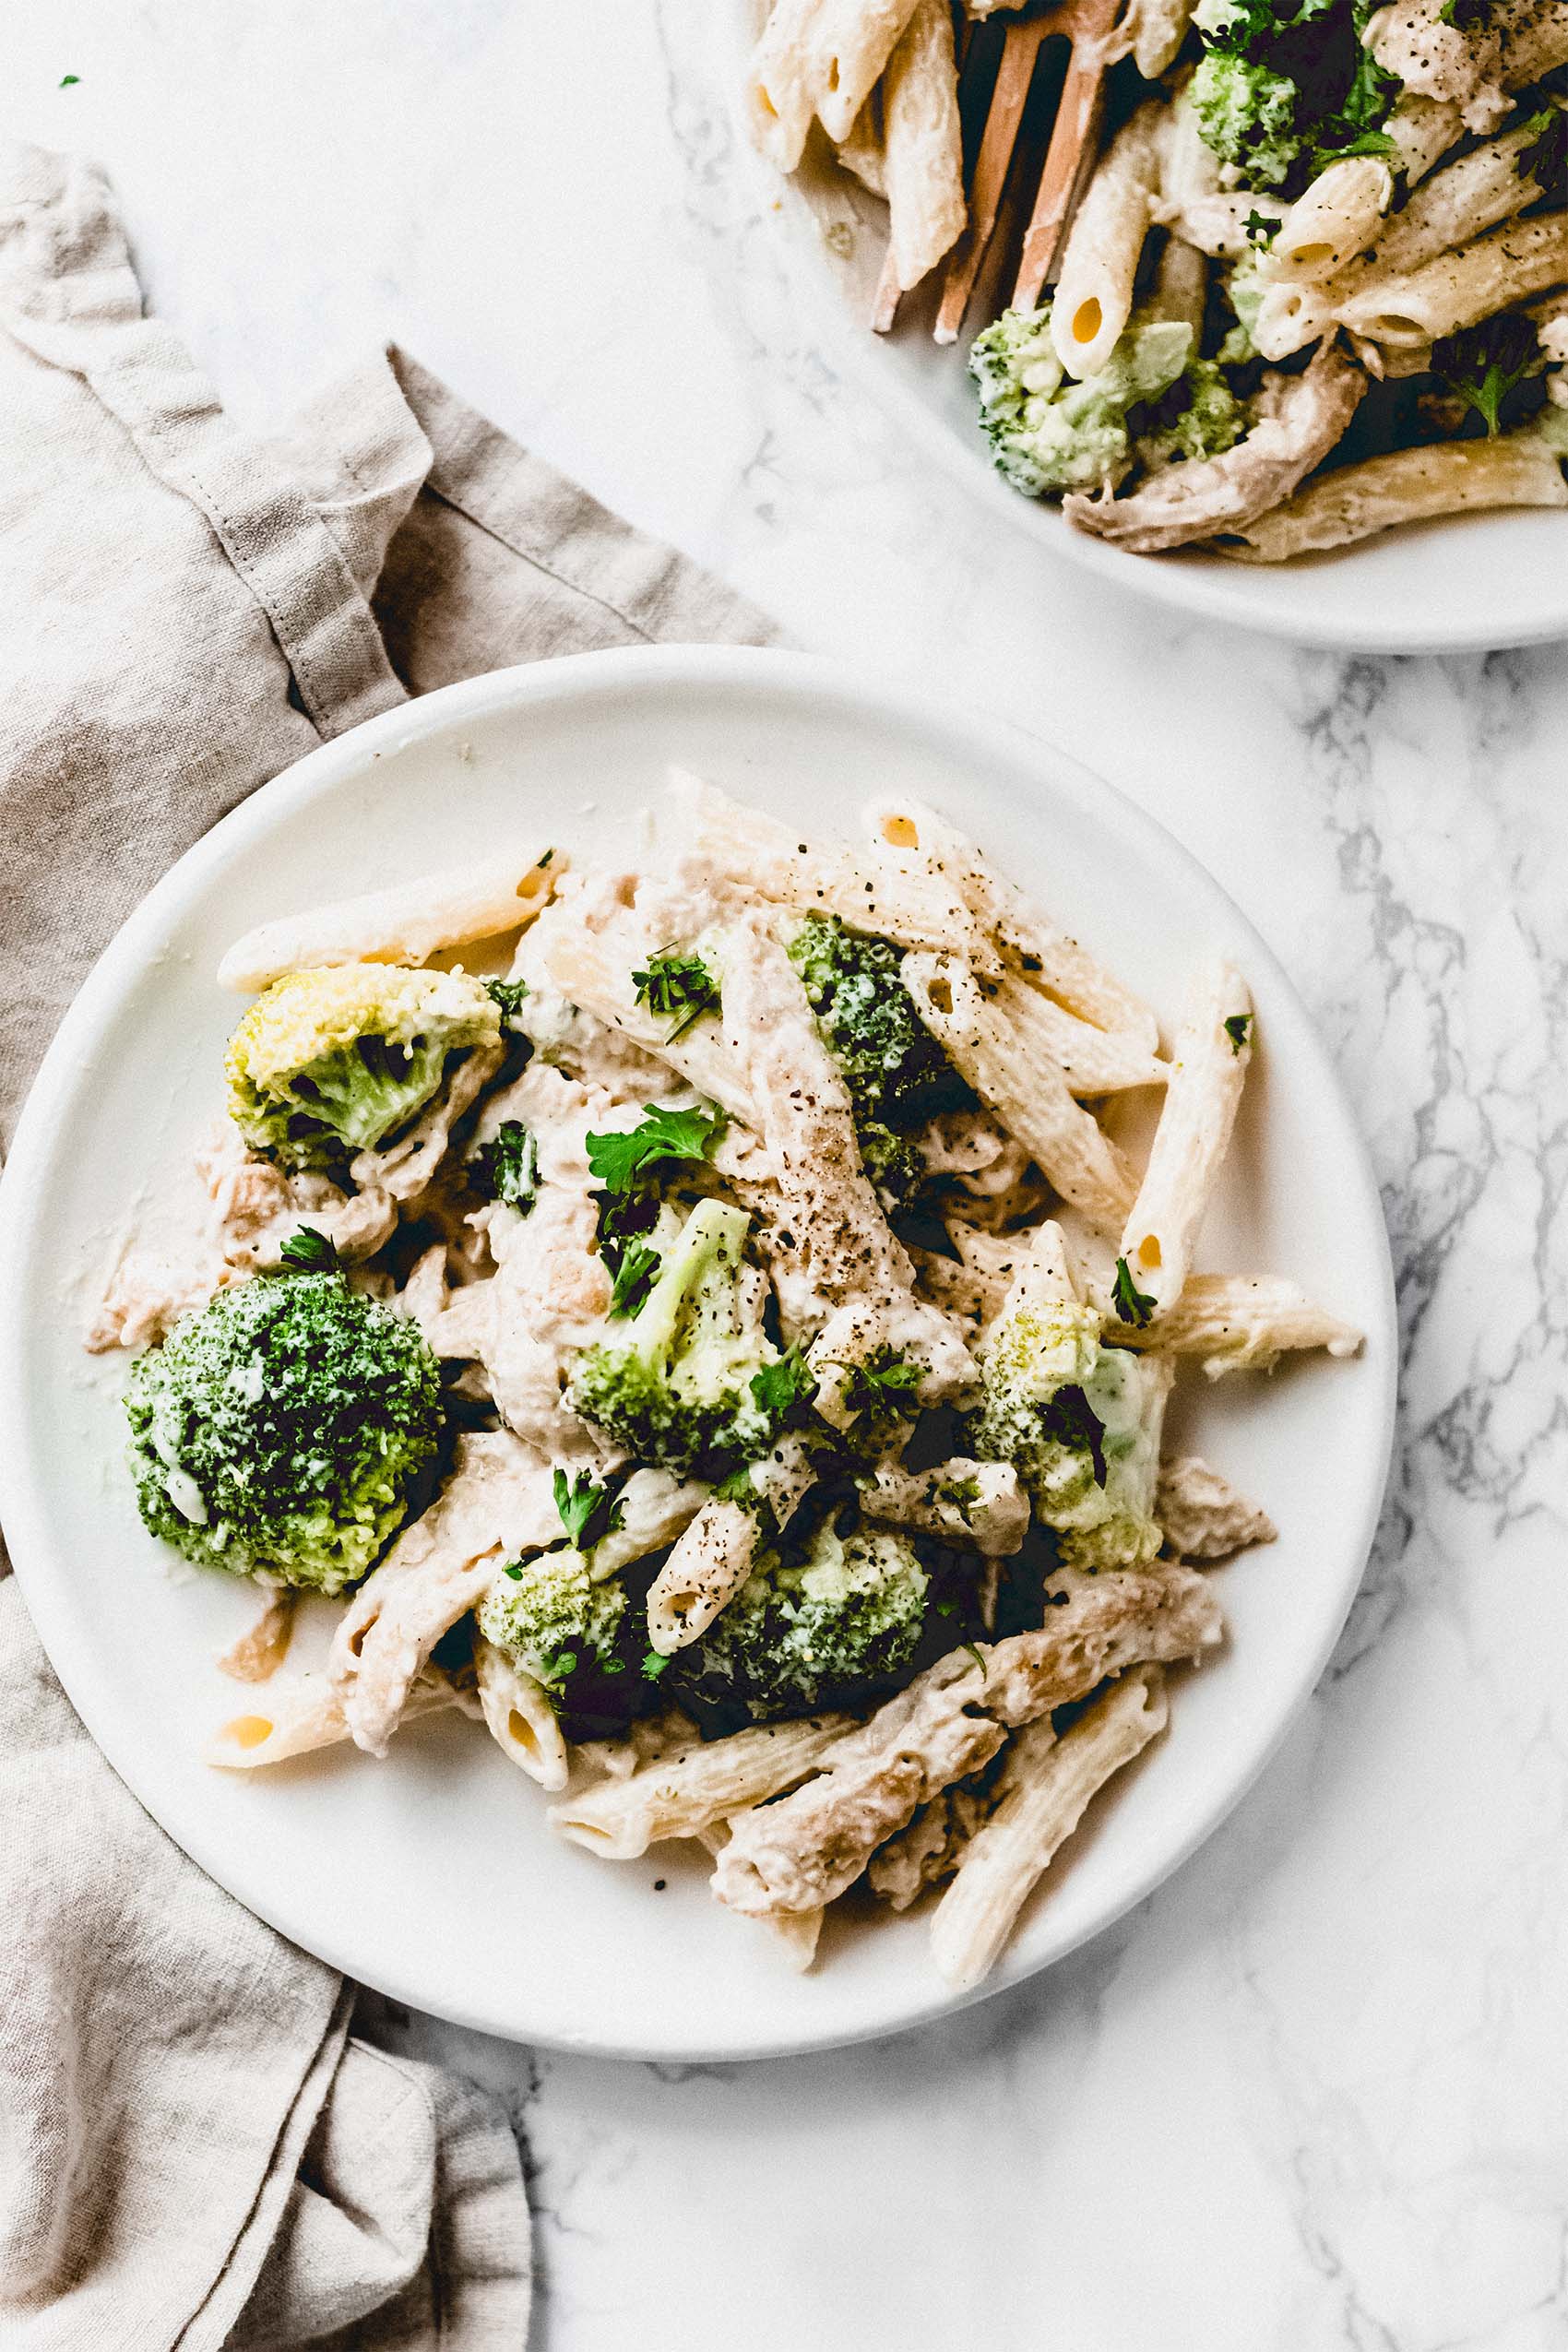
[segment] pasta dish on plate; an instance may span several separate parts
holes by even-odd
[[[1028,497],[1059,500],[1075,528],[1136,553],[1194,546],[1249,563],[1271,563],[1364,540],[1393,525],[1479,508],[1568,506],[1568,0],[774,0],[749,68],[746,103],[757,145],[785,172],[818,140],[888,207],[888,255],[872,324],[885,331],[904,293],[932,279],[936,341],[952,343],[1010,250],[1017,259],[1010,300],[998,293],[968,355],[980,426],[1006,481]],[[1054,75],[1061,82],[1043,166],[1038,156]]]
[[[220,1663],[252,1693],[210,1740],[210,1763],[248,1771],[343,1742],[384,1758],[400,1724],[436,1709],[461,1709],[546,1793],[560,1835],[611,1860],[678,1838],[707,1847],[719,1903],[771,1926],[785,1954],[809,1964],[826,1908],[855,1887],[900,1910],[930,1890],[934,1964],[955,1987],[978,1983],[1095,1794],[1165,1728],[1175,1668],[1201,1664],[1225,1636],[1213,1564],[1274,1535],[1265,1509],[1163,1434],[1174,1381],[1266,1372],[1288,1350],[1355,1351],[1360,1336],[1282,1275],[1205,1271],[1197,1247],[1258,1041],[1246,982],[1223,960],[1197,973],[1175,1037],[1097,956],[1026,901],[941,814],[910,800],[873,806],[859,843],[814,842],[695,778],[680,774],[616,864],[575,870],[563,843],[266,923],[230,949],[218,980],[252,996],[225,1054],[226,1113],[196,1150],[202,1210],[159,1241],[136,1233],[120,1246],[88,1344],[128,1352],[129,1464],[146,1527],[193,1563],[253,1580],[263,1609]],[[302,1593],[334,1604],[330,1647],[318,1669],[289,1667],[291,1618]]]

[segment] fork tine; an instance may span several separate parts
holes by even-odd
[[[969,224],[948,257],[941,303],[933,334],[938,344],[951,344],[956,339],[994,228],[1041,42],[1053,28],[1049,17],[1009,25],[974,172],[969,200]]]
[[[1111,5],[1080,12],[1075,24],[1067,69],[1035,204],[1024,241],[1011,306],[1032,311],[1051,270],[1087,161],[1097,139],[1107,74],[1118,53],[1112,39],[1119,0],[1111,0]]]

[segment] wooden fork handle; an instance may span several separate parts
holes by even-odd
[[[948,258],[941,303],[932,336],[940,345],[956,342],[993,231],[1041,42],[1056,28],[1049,16],[1009,25],[977,160],[969,198],[969,223]]]

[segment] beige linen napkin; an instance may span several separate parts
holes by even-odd
[[[643,539],[508,440],[395,350],[317,400],[285,442],[238,433],[169,329],[142,315],[140,292],[105,184],[92,168],[24,148],[0,154],[0,1136],[6,1136],[50,1034],[94,957],[156,877],[224,812],[315,744],[407,696],[509,661],[650,640],[765,640],[764,620],[679,556]],[[350,2037],[352,1988],[259,1924],[191,1865],[141,1811],[89,1743],[41,1654],[13,1579],[0,1585],[0,2340],[10,2352],[251,2352],[319,2343],[337,2352],[519,2352],[527,2330],[530,2244],[518,2152],[497,2103],[434,2071],[395,2061]]]

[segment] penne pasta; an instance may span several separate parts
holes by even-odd
[[[1138,1348],[1156,1348],[1177,1356],[1198,1358],[1210,1379],[1236,1370],[1272,1370],[1282,1353],[1322,1348],[1336,1358],[1355,1355],[1361,1344],[1361,1332],[1315,1304],[1296,1284],[1283,1277],[1212,1274],[1190,1276],[1174,1305],[1163,1310],[1154,1328],[1111,1322],[1104,1336],[1115,1343]]]
[[[914,0],[777,0],[753,57],[745,92],[753,135],[761,150],[784,172],[797,168],[814,115],[836,143],[847,139],[914,10]]]
[[[948,0],[920,0],[888,62],[883,84],[883,178],[890,212],[891,247],[899,289],[913,288],[956,242],[967,221],[952,13]]]
[[[1568,213],[1560,212],[1500,226],[1456,252],[1444,254],[1410,271],[1384,276],[1337,303],[1335,315],[1348,329],[1395,350],[1431,343],[1541,292],[1568,277]]]
[[[1289,210],[1269,250],[1270,266],[1285,275],[1314,281],[1332,278],[1373,242],[1392,199],[1395,180],[1387,162],[1377,157],[1349,157],[1327,164]]]
[[[1201,980],[1176,1042],[1172,1070],[1147,1169],[1122,1237],[1121,1254],[1135,1291],[1148,1301],[1145,1313],[1156,1321],[1180,1299],[1216,1176],[1229,1143],[1253,1043],[1251,995],[1233,967],[1218,963]]]
[[[1063,367],[1075,378],[1091,376],[1103,367],[1131,315],[1134,281],[1159,183],[1161,134],[1169,120],[1167,108],[1152,101],[1140,108],[1112,141],[1095,172],[1067,234],[1051,313],[1051,341]]]
[[[1028,1150],[1053,1188],[1100,1229],[1115,1229],[1136,1194],[1134,1177],[1123,1156],[1087,1111],[1078,1106],[1060,1068],[1017,1035],[1003,1010],[957,956],[915,954],[905,956],[902,976],[922,1020],[971,1087]]]
[[[1178,1455],[1161,1461],[1154,1513],[1163,1530],[1167,1550],[1181,1560],[1206,1562],[1229,1558],[1244,1548],[1276,1541],[1277,1531],[1267,1514],[1246,1498],[1206,1461],[1196,1455]]]
[[[1129,42],[1137,70],[1146,80],[1156,80],[1173,63],[1182,46],[1193,14],[1193,0],[1132,0],[1121,25],[1122,37]]]
[[[544,1789],[555,1792],[567,1785],[570,1771],[567,1747],[548,1692],[534,1677],[522,1670],[495,1645],[479,1636],[473,1648],[477,1693],[483,1721],[496,1742],[514,1763]]]
[[[232,946],[218,968],[219,985],[234,991],[257,992],[291,971],[363,962],[422,965],[440,950],[510,933],[530,923],[547,902],[564,861],[548,851],[536,861],[511,855],[421,878],[391,888],[263,923]]]
[[[1568,507],[1568,487],[1560,453],[1538,432],[1521,430],[1497,438],[1453,442],[1396,451],[1319,477],[1288,501],[1218,544],[1220,552],[1243,562],[1277,562],[1295,555],[1351,544],[1396,526],[1469,511],[1515,507]]]
[[[220,1727],[204,1751],[205,1762],[222,1769],[255,1770],[350,1740],[350,1729],[339,1694],[326,1676],[310,1673],[271,1687],[263,1700]],[[436,1668],[422,1668],[409,1692],[398,1720],[408,1721],[456,1705],[471,1712],[473,1702]]]
[[[551,1824],[562,1836],[611,1860],[636,1859],[651,1844],[700,1835],[710,1826],[792,1788],[816,1768],[822,1756],[851,1728],[850,1717],[833,1715],[760,1727],[671,1752],[623,1778],[602,1781],[549,1809]]]
[[[1002,1765],[992,1810],[957,1857],[954,1880],[941,1899],[932,1921],[932,1950],[938,1971],[954,1990],[969,1990],[991,1972],[1027,1899],[1101,1788],[1165,1728],[1169,1712],[1162,1674],[1158,1665],[1134,1669],[1057,1740],[1047,1717],[1017,1733]]]

